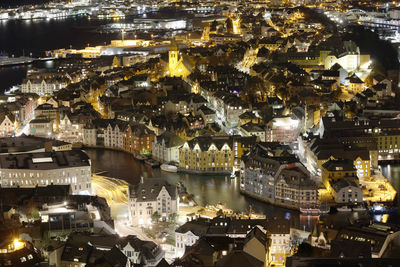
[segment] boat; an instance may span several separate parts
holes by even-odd
[[[316,215],[325,214],[329,213],[330,209],[331,208],[327,205],[320,205],[322,206],[306,207],[300,207],[300,212],[307,215]]]
[[[152,167],[153,168],[160,166],[160,163],[157,161],[153,159],[148,159],[144,160],[145,163],[146,164]]]
[[[370,213],[375,214],[385,214],[392,213],[396,211],[396,208],[394,207],[386,206],[382,204],[376,203],[374,203],[370,208]]]
[[[367,209],[362,205],[358,205],[360,206],[356,206],[351,209],[354,211],[358,211],[356,212],[360,211],[364,211]]]
[[[17,65],[23,65],[32,63],[35,59],[33,58],[27,57],[21,56],[23,57],[18,57],[14,58],[14,57],[3,56],[1,57],[0,58],[0,67],[10,66]]]
[[[342,207],[338,207],[337,210],[340,212],[350,212],[353,210],[347,206],[340,206]]]
[[[320,210],[319,208],[304,208],[300,207],[300,212],[307,215],[319,215],[321,211]]]
[[[138,160],[143,161],[147,159],[147,157],[143,155],[139,154],[134,154],[134,158]]]
[[[162,164],[160,167],[161,170],[167,172],[177,172],[178,168],[175,166],[166,164]]]

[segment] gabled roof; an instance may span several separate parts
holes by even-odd
[[[355,74],[352,75],[352,76],[345,78],[348,79],[350,83],[361,84],[365,83]]]
[[[161,144],[163,140],[165,142],[165,146],[168,148],[180,146],[184,144],[185,142],[184,140],[174,133],[169,131],[165,131],[164,133],[158,136],[157,137],[157,143]]]
[[[240,250],[235,250],[233,251],[232,251],[226,256],[217,261],[215,266],[218,267],[242,267],[247,266],[256,267],[260,267],[264,266],[264,263],[256,258],[245,252]]]
[[[258,240],[259,242],[265,246],[267,242],[267,235],[262,231],[261,231],[259,227],[253,227],[253,228],[247,235],[245,239],[245,244],[254,238]]]
[[[334,160],[336,159],[330,159],[322,165],[323,168],[329,171],[349,171],[353,172],[356,171],[353,161],[352,161],[348,159],[340,159]]]
[[[138,202],[156,201],[159,194],[163,187],[167,190],[172,200],[176,200],[177,194],[176,186],[170,184],[163,179],[159,178],[149,178],[143,180],[143,183],[141,182],[129,188],[130,192],[130,197],[136,198]]]
[[[266,131],[261,127],[262,126],[258,124],[254,124],[254,123],[250,121],[251,122],[249,122],[245,124],[240,126],[240,128],[241,128],[247,132],[251,133],[258,132],[262,132]]]
[[[199,237],[200,237],[206,234],[209,227],[210,221],[207,219],[202,218],[198,218],[198,219],[191,221],[187,222],[176,229],[175,232],[185,234],[183,233],[191,232],[195,235]]]
[[[210,115],[215,114],[215,111],[214,111],[206,106],[207,105],[202,105],[202,106],[198,108],[198,112],[200,110],[205,115]]]

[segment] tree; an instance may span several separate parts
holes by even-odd
[[[286,101],[288,99],[289,95],[289,93],[286,87],[284,86],[283,86],[279,88],[277,94],[281,97],[283,101]]]
[[[35,208],[35,210],[34,208],[31,212],[31,217],[36,220],[39,219],[40,219],[40,215],[39,210]]]
[[[161,216],[160,214],[159,216],[159,213],[157,211],[152,214],[151,218],[153,222],[158,222],[160,220]]]
[[[267,105],[265,105],[260,109],[259,114],[260,115],[262,119],[265,124],[269,122],[269,121],[273,119],[273,110],[271,106]]]
[[[217,31],[218,22],[215,20],[214,20],[211,25],[210,27],[210,31],[213,32]]]
[[[217,217],[225,215],[224,214],[222,209],[221,209],[219,209],[216,214]]]
[[[244,92],[247,99],[250,103],[255,103],[262,99],[262,95],[265,90],[265,87],[264,82],[261,78],[252,76],[250,76],[247,80],[244,86]]]
[[[229,33],[233,33],[233,23],[231,18],[228,18],[225,22],[227,32]]]
[[[172,223],[176,223],[178,217],[177,213],[173,213],[169,215],[169,221]]]

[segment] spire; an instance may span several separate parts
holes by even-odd
[[[173,39],[170,44],[169,49],[169,51],[179,51],[179,47],[175,39]]]

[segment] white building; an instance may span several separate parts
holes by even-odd
[[[202,236],[206,235],[210,223],[209,220],[203,218],[199,218],[188,222],[184,224],[175,230],[175,257],[180,257],[184,254],[186,246],[193,246],[197,241]]]
[[[176,186],[172,185],[161,179],[153,179],[155,178],[145,179],[142,178],[141,182],[138,184],[129,188],[129,214],[132,225],[150,225],[152,221],[152,215],[157,212],[161,220],[168,220],[170,215],[178,212],[178,202],[179,204],[178,194]]]
[[[125,129],[128,124],[127,122],[117,119],[95,119],[88,125],[83,128],[83,144],[90,146],[99,146],[111,148],[123,149],[123,134]]]
[[[251,121],[239,127],[239,128],[241,132],[244,136],[254,136],[258,137],[261,142],[265,142],[266,140],[266,132],[262,125],[255,124]]]
[[[127,123],[123,121],[118,120],[114,120],[110,122],[109,122],[104,132],[104,146],[106,147],[123,149],[123,133],[127,125]]]
[[[152,157],[157,160],[161,162],[179,162],[179,147],[183,145],[185,142],[184,140],[172,132],[167,131],[162,134],[154,139],[152,147]]]
[[[45,118],[38,118],[30,121],[29,125],[30,127],[30,134],[35,136],[44,137],[51,137],[53,134],[53,120],[52,120]]]
[[[310,178],[310,173],[301,164],[297,163],[296,167],[283,169],[276,182],[275,193],[275,199],[276,203],[288,205],[294,207],[312,207],[318,204],[318,187],[316,183]]]
[[[39,95],[52,94],[57,91],[64,88],[68,85],[68,79],[62,78],[58,78],[46,79],[40,78],[30,79],[31,78],[24,80],[22,84],[21,85],[21,92],[24,93],[35,93]]]
[[[87,154],[80,150],[70,150],[68,151],[44,152],[31,153],[11,154],[0,155],[0,174],[2,187],[25,187],[29,188],[37,186],[46,186],[51,184],[58,185],[70,185],[73,194],[92,194],[91,177],[91,163]]]
[[[83,128],[84,124],[79,122],[78,120],[72,120],[68,114],[65,114],[60,120],[60,134],[58,138],[56,139],[61,140],[68,142],[75,143],[82,142],[83,140]]]
[[[2,113],[1,115],[0,113],[0,136],[3,137],[13,135],[15,134],[15,128],[16,124],[15,123],[15,119],[13,115],[9,114]]]
[[[336,203],[348,203],[352,204],[361,203],[363,202],[363,194],[361,189],[360,188],[354,181],[345,179],[341,179],[337,181],[330,181],[331,189],[332,187],[331,193],[334,198]]]

